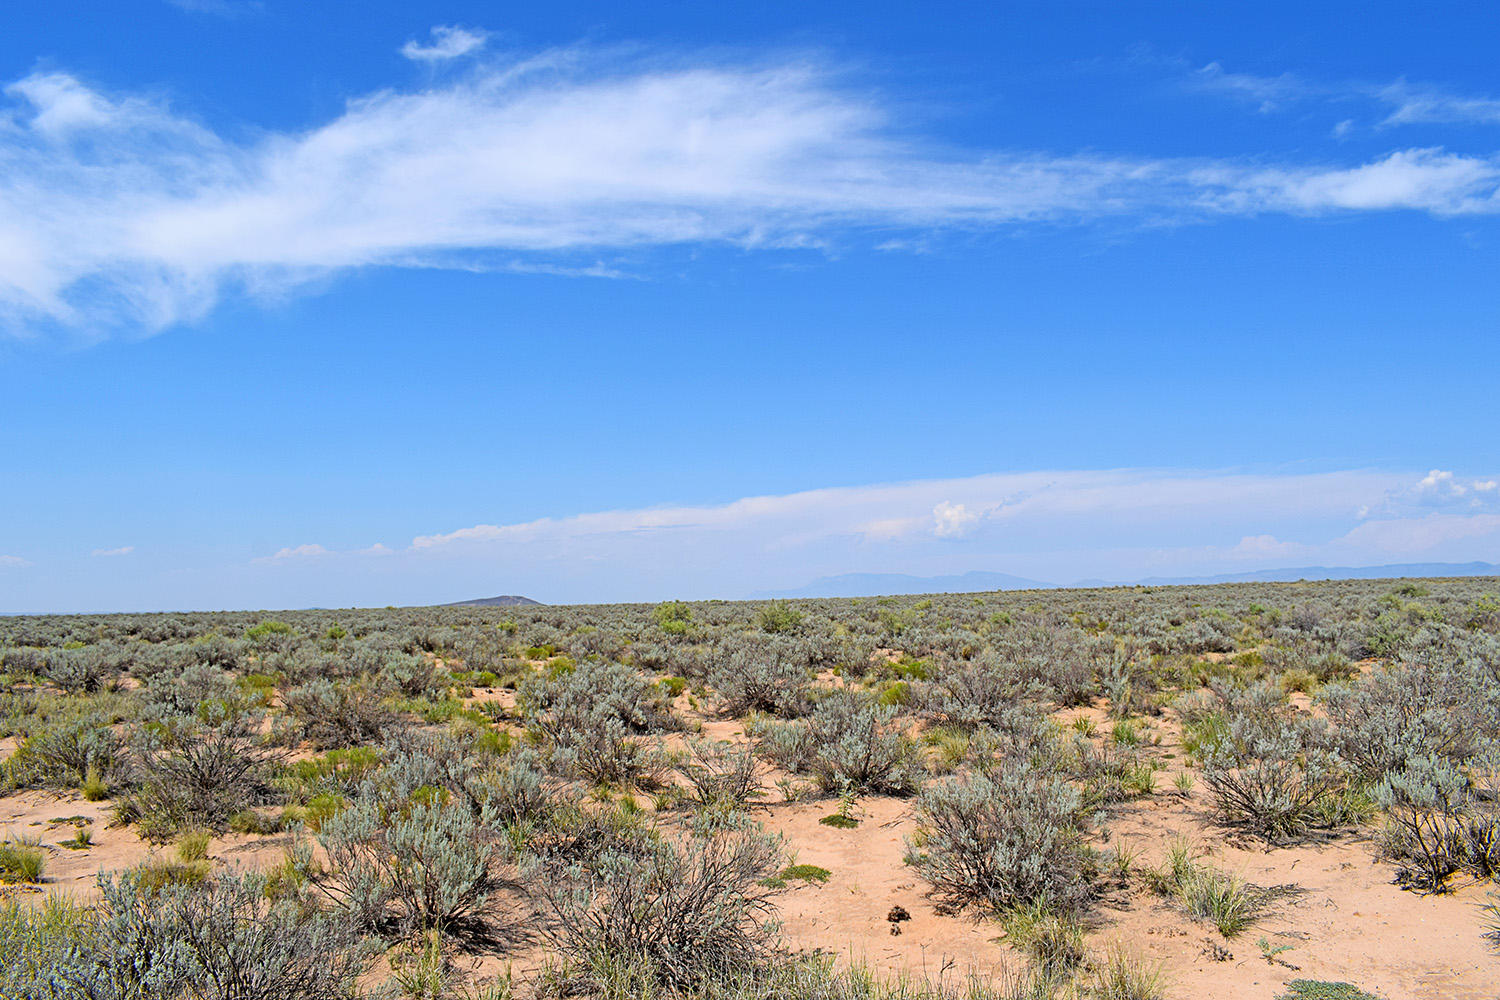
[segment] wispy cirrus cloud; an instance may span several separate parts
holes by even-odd
[[[121,557],[131,555],[135,550],[134,546],[128,545],[114,548],[99,548],[92,550],[91,556],[104,558]]]
[[[484,30],[440,25],[432,27],[429,41],[424,43],[409,39],[400,50],[401,54],[408,59],[421,62],[433,62],[444,61],[475,53],[485,46],[490,34]]]
[[[33,563],[21,557],[7,554],[0,554],[0,569],[13,568],[11,569],[30,567]]]
[[[265,9],[262,0],[165,0],[172,6],[187,12],[217,15],[224,17],[236,17],[244,14],[257,13]]]
[[[1383,83],[1355,81],[1322,81],[1291,73],[1268,75],[1229,71],[1215,61],[1191,72],[1187,80],[1194,89],[1222,94],[1252,103],[1261,113],[1273,113],[1313,101],[1349,107],[1364,105],[1374,110],[1371,124],[1377,127],[1425,124],[1455,124],[1500,125],[1500,97],[1462,93],[1431,83],[1413,83],[1403,78]],[[1347,118],[1337,125],[1347,132],[1354,123]]]
[[[917,235],[1105,219],[1184,220],[1270,213],[1303,215],[1404,210],[1447,216],[1500,212],[1500,155],[1470,155],[1429,148],[1402,149],[1358,163],[1272,163],[946,147],[914,137],[897,111],[816,58],[782,56],[743,62],[573,47],[480,63],[467,72],[417,90],[383,90],[350,102],[342,115],[303,132],[240,134],[213,130],[156,98],[108,93],[60,70],[35,73],[6,86],[0,108],[0,324],[23,334],[56,327],[150,331],[202,317],[227,293],[273,294],[340,271],[376,265],[526,270],[618,276],[630,270],[596,262],[601,252],[639,254],[658,247],[720,243],[760,249],[819,246],[850,239],[890,248],[895,230]]]

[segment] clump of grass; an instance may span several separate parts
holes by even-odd
[[[935,728],[926,735],[925,741],[936,750],[936,760],[941,769],[948,770],[955,768],[965,760],[969,753],[972,737],[971,732],[955,726],[941,726]]]
[[[109,793],[108,785],[103,779],[97,765],[90,764],[83,781],[80,786],[80,792],[87,801],[99,801],[108,797]]]
[[[1003,915],[1002,922],[1011,943],[1028,954],[1045,977],[1054,978],[1069,976],[1082,965],[1086,957],[1082,929],[1074,917],[1056,912],[1040,902],[1015,908]]]
[[[38,839],[20,835],[0,844],[0,883],[37,883],[41,881],[46,867],[46,854]]]
[[[208,849],[212,836],[211,831],[203,829],[197,829],[183,833],[176,846],[176,853],[180,861],[186,864],[202,861],[207,858]]]
[[[1225,938],[1233,937],[1254,923],[1264,910],[1265,898],[1263,893],[1240,878],[1208,865],[1198,863],[1192,846],[1185,838],[1177,837],[1169,848],[1164,866],[1151,872],[1148,876],[1154,888],[1163,894],[1175,896],[1184,909],[1197,918],[1211,921]]]
[[[1092,996],[1100,1000],[1160,1000],[1166,995],[1166,978],[1160,967],[1151,963],[1118,945],[1109,950],[1102,961],[1095,964]]]
[[[209,872],[209,863],[205,860],[182,862],[156,858],[141,863],[131,870],[131,875],[141,890],[152,893],[158,892],[170,886],[198,886],[205,881]]]
[[[279,822],[263,815],[252,809],[246,809],[231,815],[228,821],[229,829],[235,833],[264,835],[275,832],[279,829]]]
[[[81,826],[76,829],[73,837],[60,842],[60,846],[72,850],[80,850],[87,849],[93,846],[93,830],[91,826]]]
[[[1138,746],[1142,741],[1142,733],[1137,723],[1131,719],[1122,719],[1113,724],[1111,731],[1111,738],[1116,745],[1127,746]]]
[[[1152,762],[1147,761],[1130,766],[1122,780],[1122,787],[1132,798],[1151,794],[1155,789],[1155,781],[1156,769]]]
[[[804,864],[789,865],[780,873],[780,877],[785,880],[796,880],[822,883],[826,883],[831,876],[831,871],[816,865]]]
[[[1191,772],[1184,770],[1178,774],[1174,780],[1174,784],[1176,789],[1179,794],[1185,797],[1190,794],[1195,784],[1195,777]]]

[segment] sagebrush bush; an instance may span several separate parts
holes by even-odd
[[[685,760],[679,765],[679,770],[689,785],[696,801],[701,807],[740,810],[761,793],[756,757],[751,748],[734,746],[725,742],[694,739],[687,742]]]
[[[1374,788],[1375,801],[1385,813],[1386,823],[1380,847],[1382,855],[1397,864],[1398,876],[1405,884],[1427,891],[1441,891],[1452,874],[1464,870],[1480,878],[1494,877],[1500,869],[1500,805],[1491,794],[1478,795],[1469,775],[1444,756],[1411,756],[1401,770],[1385,773]]]
[[[362,962],[348,923],[293,900],[274,901],[268,898],[263,877],[226,875],[192,886],[147,886],[130,874],[117,879],[100,875],[101,904],[95,912],[79,911],[58,903],[34,916],[0,910],[0,952],[9,952],[0,967],[0,995],[28,1000],[249,1000],[348,1000]]]
[[[133,805],[143,824],[142,835],[165,841],[189,826],[221,831],[231,815],[271,798],[272,763],[278,756],[256,736],[257,720],[251,716],[236,716],[203,723],[182,719],[140,726],[132,733],[129,746],[134,778]]]
[[[663,690],[623,664],[587,660],[575,666],[528,679],[518,695],[518,704],[527,717],[546,738],[555,768],[599,784],[658,784],[671,762],[658,748],[636,737],[675,725]]]
[[[431,760],[407,751],[396,754],[381,770],[363,781],[353,802],[323,819],[316,837],[328,855],[328,870],[317,877],[316,884],[364,927],[409,933],[418,929],[450,929],[477,920],[496,885],[496,866],[503,856],[502,818],[496,805],[469,798],[444,781]]]
[[[760,751],[777,764],[796,773],[810,774],[825,791],[847,790],[910,795],[920,784],[923,770],[916,745],[898,724],[896,707],[880,704],[866,694],[851,690],[837,690],[820,700],[806,719],[768,723],[761,730]]]
[[[1351,682],[1329,686],[1320,697],[1334,728],[1337,750],[1363,781],[1375,782],[1384,774],[1404,768],[1412,757],[1441,756],[1460,763],[1500,738],[1500,685],[1485,684],[1483,675],[1449,659],[1428,663],[1403,663],[1373,671]]]
[[[712,662],[706,671],[708,684],[718,693],[724,712],[738,715],[748,712],[761,712],[783,717],[794,717],[806,711],[808,700],[808,685],[812,675],[810,646],[805,642],[778,636],[756,643],[732,641],[715,650]]]
[[[554,919],[549,933],[560,950],[587,968],[625,964],[652,980],[650,986],[688,989],[757,969],[766,961],[772,941],[772,898],[777,891],[775,879],[785,859],[780,840],[747,823],[680,838],[658,836],[646,829],[621,830],[595,843],[581,855],[564,853],[542,856],[532,866],[541,897]]]
[[[1201,751],[1204,781],[1212,793],[1221,816],[1228,822],[1244,825],[1261,836],[1272,839],[1298,835],[1319,821],[1322,806],[1345,785],[1346,777],[1339,758],[1331,749],[1326,724],[1288,706],[1280,686],[1266,680],[1245,690],[1220,685],[1216,688],[1224,704],[1224,726]]]
[[[320,678],[287,691],[283,696],[283,707],[294,723],[296,735],[321,751],[379,743],[399,721],[396,713],[385,704],[379,694],[362,684],[352,683],[337,684]]]
[[[923,789],[917,800],[919,832],[908,844],[907,860],[939,895],[961,902],[977,902],[999,911],[1038,903],[1064,912],[1076,910],[1090,892],[1091,868],[1081,835],[1087,823],[1080,791],[1056,772],[1023,758],[1003,760],[988,770],[932,782]]]
[[[78,715],[66,715],[43,725],[20,745],[3,764],[4,783],[12,787],[43,786],[57,788],[78,787],[86,781],[91,773],[102,779],[120,774],[122,766],[122,743],[110,727],[107,718],[86,711]]]

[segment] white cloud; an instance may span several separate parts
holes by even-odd
[[[114,548],[101,548],[92,550],[91,555],[94,557],[120,557],[129,555],[134,552],[134,546],[123,546]]]
[[[1500,561],[1500,512],[1425,506],[1413,499],[1425,479],[1446,483],[1446,477],[1364,470],[1305,473],[1121,469],[1024,472],[826,489],[745,498],[728,503],[608,510],[519,522],[482,524],[418,536],[374,563],[355,563],[373,550],[335,553],[310,545],[322,558],[280,561],[306,585],[345,573],[389,579],[442,581],[445,591],[501,589],[549,599],[642,601],[671,595],[728,596],[801,584],[819,576],[853,572],[899,572],[933,575],[989,569],[1063,584],[1087,577],[1126,580],[1158,575],[1183,576],[1304,565],[1373,565],[1395,561]],[[1453,476],[1473,494],[1473,477]],[[1361,522],[1354,514],[1363,505],[1374,513]]]
[[[1365,522],[1329,544],[1331,549],[1356,552],[1368,556],[1456,559],[1462,561],[1497,558],[1496,551],[1500,546],[1500,514],[1481,513],[1476,514],[1433,513],[1417,517],[1387,518]],[[1472,545],[1486,539],[1490,544],[1478,555]]]
[[[1403,79],[1383,84],[1355,81],[1320,82],[1288,73],[1273,76],[1230,72],[1215,61],[1191,73],[1187,80],[1193,88],[1251,101],[1262,114],[1278,111],[1302,102],[1321,101],[1343,106],[1358,103],[1370,105],[1382,116],[1376,124],[1383,127],[1423,124],[1460,124],[1489,125],[1500,124],[1500,97],[1457,93],[1433,84],[1413,84]],[[1335,135],[1347,134],[1355,123],[1347,118],[1335,125]]]
[[[431,28],[431,43],[423,44],[411,39],[400,50],[402,56],[415,61],[445,61],[476,52],[486,44],[489,36],[485,31],[454,26],[440,26]]]
[[[1170,565],[1183,572],[1216,571],[1224,564],[1265,566],[1320,551],[1314,546],[1281,541],[1267,527],[1336,538],[1356,524],[1352,513],[1359,505],[1375,506],[1413,480],[1397,474],[1357,471],[1310,474],[1254,474],[1128,469],[1018,473],[819,490],[748,498],[725,504],[607,511],[509,524],[484,524],[415,538],[401,557],[413,566],[436,557],[452,565],[551,567],[556,571],[602,573],[660,567],[665,575],[722,572],[725,565],[752,565],[764,573],[782,566],[782,585],[824,573],[930,567],[932,573],[992,568],[1055,581],[1102,575],[1123,578]],[[1204,543],[1168,551],[1159,547],[1186,537],[1202,537]],[[967,539],[960,550],[944,543],[959,535]]]
[[[263,557],[253,561],[257,562],[277,562],[289,560],[316,558],[335,554],[320,544],[311,543],[298,545],[293,547],[283,547],[269,557]]]
[[[7,568],[24,568],[33,565],[30,561],[17,556],[0,554],[0,569]]]
[[[1382,124],[1388,125],[1450,123],[1500,124],[1500,98],[1455,94],[1432,86],[1413,86],[1402,80],[1379,89],[1376,95],[1392,109]]]
[[[271,295],[346,269],[382,265],[577,272],[577,256],[710,241],[756,248],[816,247],[871,232],[871,242],[889,246],[897,234],[1116,217],[1204,219],[1226,214],[1281,212],[1301,214],[1408,209],[1442,215],[1500,212],[1500,158],[1422,149],[1399,150],[1364,164],[1275,165],[1007,151],[956,151],[915,140],[890,108],[807,59],[730,64],[702,59],[655,60],[577,48],[478,66],[463,76],[413,92],[384,90],[354,101],[335,119],[299,133],[216,133],[155,99],[109,95],[63,72],[34,73],[5,89],[11,106],[0,111],[0,325],[22,333],[55,326],[152,330],[202,317],[228,290]],[[620,268],[585,263],[582,272],[613,276]]]
[[[1246,99],[1256,104],[1262,113],[1270,113],[1289,103],[1303,99],[1314,89],[1306,82],[1290,73],[1272,76],[1228,72],[1218,62],[1211,62],[1193,73],[1190,81],[1198,89],[1221,92]]]
[[[967,533],[980,521],[983,513],[971,510],[963,504],[958,504],[942,501],[933,508],[934,534],[940,537],[956,537]]]

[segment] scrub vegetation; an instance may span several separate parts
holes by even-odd
[[[1298,897],[1296,886],[1258,886],[1211,856],[1216,840],[1270,853],[1349,842],[1413,897],[1477,891],[1482,904],[1500,866],[1500,580],[1472,579],[1040,591],[830,600],[0,618],[0,996],[34,999],[426,997],[1156,998],[1175,995],[1162,963],[1109,930],[1129,901],[1175,915],[1218,950]],[[950,913],[980,922],[1007,953],[1006,968],[879,970],[806,947],[786,926],[796,900],[812,898],[822,916],[852,907],[901,942]],[[894,888],[869,889],[822,844],[873,843],[899,841]],[[1145,806],[1195,816],[1200,836],[1131,847],[1120,833]],[[13,828],[30,802],[87,814]],[[61,881],[54,870],[107,857],[88,884]],[[1289,996],[1333,989],[1303,978]],[[1493,902],[1471,937],[1493,931]]]

